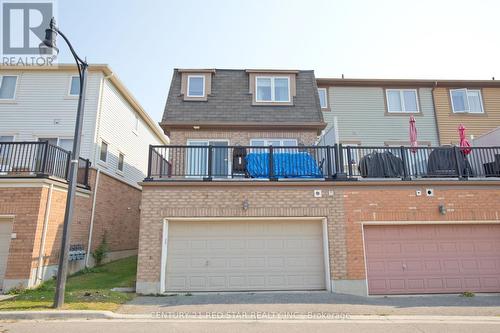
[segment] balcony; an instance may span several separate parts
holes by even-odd
[[[47,142],[2,142],[0,145],[0,178],[22,178],[41,177],[45,178],[52,177],[67,181],[71,157],[71,153],[58,146],[52,145]],[[87,159],[79,158],[77,178],[78,186],[88,189],[90,189],[89,180],[89,175],[90,161]]]
[[[222,142],[216,145],[150,146],[147,177],[144,181],[215,181],[219,180],[262,181],[355,180],[404,180],[408,181],[422,179],[456,179],[463,180],[500,178],[500,147],[481,147],[463,148],[452,146],[414,148],[410,147],[342,146],[341,144],[332,146],[305,146],[283,147],[229,146]]]

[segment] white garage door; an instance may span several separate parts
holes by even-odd
[[[168,235],[166,278],[166,291],[241,291],[274,290],[325,290],[325,274],[323,250],[322,225],[321,221],[306,221],[261,220],[257,221],[189,221],[169,222]]]
[[[11,237],[12,227],[12,221],[9,219],[3,219],[0,216],[0,289],[2,288],[9,254],[9,250]]]

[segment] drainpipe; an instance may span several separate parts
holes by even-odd
[[[89,266],[89,260],[91,249],[92,237],[94,220],[95,214],[95,210],[97,194],[98,184],[99,186],[100,169],[97,169],[96,176],[96,180],[94,186],[94,192],[92,205],[91,214],[90,226],[89,230],[88,243],[87,251],[85,261],[85,267],[88,268]]]
[[[50,213],[52,196],[53,190],[53,184],[50,184],[50,186],[45,209],[44,220],[41,238],[40,248],[39,249],[38,264],[36,272],[35,285],[37,285],[38,281],[42,281],[43,277],[43,271],[42,267],[45,247],[46,237],[47,232]]]
[[[437,87],[438,83],[436,80],[431,91],[432,101],[434,113],[434,117],[437,135],[438,145],[439,146],[441,145],[440,132],[437,114],[435,101],[434,92],[435,88]]]

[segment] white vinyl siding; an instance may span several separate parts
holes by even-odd
[[[416,89],[386,89],[386,98],[388,110],[389,113],[403,112],[418,113],[419,111],[418,98],[418,94]]]
[[[290,82],[289,77],[268,76],[270,77],[257,76],[255,84],[256,96],[256,102],[290,102]]]
[[[450,89],[450,95],[452,104],[453,112],[456,113],[482,113],[484,112],[481,93],[480,89]]]

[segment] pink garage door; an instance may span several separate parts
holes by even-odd
[[[409,294],[432,293],[454,293],[466,291],[479,292],[500,292],[500,225],[491,224],[461,225],[453,224],[451,225],[416,225],[364,226],[364,233],[368,286],[369,294]]]

